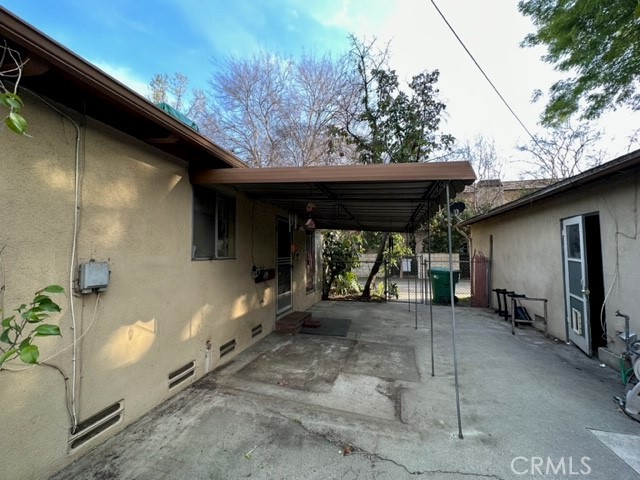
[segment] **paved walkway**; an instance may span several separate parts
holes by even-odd
[[[159,479],[392,479],[419,478],[439,480],[537,478],[639,479],[640,426],[619,412],[611,398],[624,390],[615,373],[580,353],[575,347],[549,339],[531,328],[519,329],[513,338],[508,324],[486,310],[457,308],[459,366],[463,438],[459,440],[454,396],[450,308],[434,307],[435,377],[431,376],[431,358],[428,307],[419,306],[419,327],[415,330],[415,313],[404,304],[373,304],[350,302],[322,302],[313,308],[314,317],[352,320],[347,337],[273,334],[168,401],[55,476],[54,480]]]

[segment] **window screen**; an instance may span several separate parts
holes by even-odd
[[[219,258],[235,258],[235,229],[236,223],[235,218],[236,212],[235,199],[206,188],[193,186],[193,227],[192,260],[209,260]]]

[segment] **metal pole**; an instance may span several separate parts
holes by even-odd
[[[421,276],[423,284],[421,284],[422,294],[423,300],[423,304],[427,305],[427,274],[426,261],[423,255],[421,258],[421,268],[422,272]]]
[[[456,337],[456,327],[455,306],[454,291],[453,272],[452,249],[451,213],[449,208],[450,200],[450,196],[449,181],[446,184],[446,200],[448,239],[450,287],[450,297],[452,320],[453,346],[454,368],[455,391],[458,426],[458,438],[463,439],[460,408],[459,388],[457,362]]]
[[[416,277],[414,283],[414,295],[415,317],[415,327],[417,331],[418,325],[418,300],[417,293],[418,289],[417,285],[418,285],[419,270],[419,266],[417,258],[417,254],[416,257]]]
[[[489,256],[488,262],[486,266],[487,278],[487,299],[489,308],[491,308],[491,303],[492,281],[492,273],[493,251],[493,235],[490,235],[489,240],[490,241]]]
[[[416,309],[415,322],[415,328],[417,331],[418,327],[418,322],[417,307],[418,303],[417,290],[417,285],[420,278],[421,272],[421,265],[418,259],[418,257],[417,253],[415,253],[416,265],[416,269],[415,290],[415,305]]]
[[[427,282],[427,298],[429,302],[430,329],[431,351],[431,357],[432,377],[436,376],[435,375],[434,356],[434,343],[433,320],[433,294],[431,290],[430,278],[431,272],[431,257],[430,226],[431,222],[430,209],[430,204],[428,204],[427,211],[427,215],[429,219],[428,226],[427,234],[428,252],[428,264],[426,280]]]
[[[388,292],[389,284],[388,280],[389,272],[389,264],[388,260],[384,260],[385,275],[384,276],[384,289],[385,287],[384,294],[385,302],[387,302],[389,298],[389,290]]]
[[[410,295],[411,291],[410,284],[410,278],[408,274],[411,272],[407,272],[407,284],[408,304],[408,311],[411,312],[411,299]],[[405,260],[403,258],[401,261],[401,271],[404,270],[404,264]]]

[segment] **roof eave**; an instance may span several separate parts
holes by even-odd
[[[588,170],[582,173],[561,181],[555,183],[547,187],[524,196],[517,200],[507,203],[488,212],[468,219],[458,224],[461,227],[471,225],[533,204],[556,196],[569,190],[577,187],[585,185],[628,169],[640,165],[640,150],[636,150],[611,161]]]
[[[4,8],[0,6],[0,35],[23,48],[31,54],[58,70],[76,79],[92,93],[108,99],[110,103],[125,112],[133,112],[176,135],[179,140],[217,159],[230,167],[247,168],[246,164],[230,152],[212,142],[203,136],[169,115],[141,96],[46,35],[25,22]]]

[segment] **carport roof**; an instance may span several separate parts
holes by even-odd
[[[451,162],[305,167],[257,169],[213,169],[192,171],[190,176],[192,184],[210,187],[229,185],[253,199],[269,203],[304,218],[313,218],[317,228],[351,230],[404,232],[413,230],[426,220],[428,212],[433,213],[446,202],[446,185],[449,184],[452,198],[475,180],[475,174],[469,162]],[[310,215],[307,211],[308,203],[313,203],[316,208]]]

